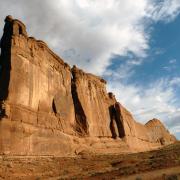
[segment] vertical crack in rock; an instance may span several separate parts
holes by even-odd
[[[116,138],[118,135],[121,139],[122,138],[125,136],[124,128],[122,122],[121,112],[119,110],[116,106],[118,105],[116,103],[115,105],[111,105],[109,108],[110,118],[111,120],[110,125],[110,129],[112,134],[112,138]]]
[[[52,109],[55,115],[57,114],[57,109],[55,105],[54,99],[53,98],[52,105]]]
[[[82,106],[78,96],[76,82],[77,84],[76,80],[75,67],[73,67],[71,72],[72,72],[71,90],[72,94],[73,101],[75,110],[75,116],[76,122],[75,129],[77,133],[81,136],[84,136],[89,135],[89,129],[86,115],[85,114]]]
[[[123,123],[122,113],[121,113],[119,104],[120,103],[116,102],[114,108],[115,106],[115,111],[116,113],[115,118],[116,116],[116,121],[119,133],[119,137],[122,138],[125,136],[125,129]]]
[[[112,134],[112,138],[116,138],[118,136],[117,132],[118,133],[117,131],[116,118],[115,114],[116,115],[115,109],[113,105],[112,104],[109,108],[110,120],[110,129]]]
[[[10,78],[11,64],[11,39],[13,32],[13,20],[11,16],[7,16],[5,20],[4,32],[0,43],[1,52],[0,59],[0,119],[2,119],[6,114],[5,106],[4,101],[7,99],[8,95],[8,91]]]

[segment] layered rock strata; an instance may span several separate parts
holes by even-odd
[[[49,49],[45,43],[28,36],[25,25],[18,20],[14,19],[10,16],[6,16],[4,31],[1,41],[0,72],[0,153],[23,155],[71,155],[78,151],[83,150],[106,153],[138,150],[139,151],[146,150],[166,144],[173,143],[175,139],[158,120],[149,122],[145,125],[136,122],[131,115],[121,104],[117,102],[113,93],[107,93],[105,80],[92,74],[86,73],[75,66],[72,68],[59,57]],[[161,127],[157,130],[156,126]]]

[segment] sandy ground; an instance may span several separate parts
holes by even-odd
[[[148,152],[138,153],[132,154],[110,155],[103,155],[99,156],[84,154],[74,157],[65,158],[61,157],[43,156],[45,157],[35,156],[28,157],[22,156],[0,156],[0,179],[15,180],[13,179],[22,180],[38,180],[45,179],[49,180],[66,179],[131,179],[135,180],[150,179],[160,179],[175,180],[180,179],[180,142],[175,143],[177,144],[169,145],[162,149]]]

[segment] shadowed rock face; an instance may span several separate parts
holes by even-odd
[[[73,77],[72,82],[72,87],[71,85],[72,91],[72,95],[74,104],[75,112],[75,117],[76,121],[75,130],[77,131],[78,135],[82,136],[86,136],[89,135],[89,127],[86,115],[82,106],[78,92],[77,81],[75,69],[76,68],[72,69],[72,75]]]
[[[121,146],[129,150],[146,150],[176,141],[162,125],[157,136],[155,135],[157,123],[148,122],[145,126],[135,121],[130,113],[121,104],[117,102],[113,93],[107,93],[105,80],[92,74],[86,73],[75,66],[72,68],[59,57],[51,51],[45,43],[34,38],[28,37],[25,25],[18,20],[14,19],[8,15],[5,20],[4,34],[1,40],[0,73],[0,153],[30,155],[28,154],[43,155],[71,155],[79,149],[107,152],[122,152]]]
[[[4,115],[5,117],[5,111],[4,102],[7,98],[8,96],[8,92],[10,77],[11,63],[10,58],[11,60],[11,36],[13,32],[12,18],[11,16],[7,16],[5,20],[6,24],[5,22],[4,33],[0,43],[1,50],[0,61],[0,120]]]

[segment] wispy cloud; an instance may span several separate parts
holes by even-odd
[[[174,64],[178,61],[175,59],[171,59],[169,62],[169,64]]]
[[[179,86],[180,88],[180,77],[175,77],[170,81],[170,85],[175,86]]]
[[[160,0],[157,4],[157,1],[155,0],[154,2],[155,4],[152,10],[152,19],[156,21],[161,21],[168,22],[174,20],[175,17],[176,19],[176,16],[180,14],[180,1],[178,0]]]
[[[177,101],[174,90],[174,87],[173,89],[175,79],[161,79],[149,84],[147,87],[134,85],[135,84],[124,84],[120,82],[115,81],[110,84],[108,88],[110,91],[114,91],[118,99],[122,101],[120,102],[130,109],[133,113],[137,121],[144,122],[144,123],[153,118],[158,118],[162,120],[168,127],[172,132],[176,126],[180,126],[180,108],[176,105]]]
[[[28,26],[28,30],[30,34],[41,39],[44,39],[56,52],[62,56],[71,64],[76,64],[88,71],[101,75],[105,72],[111,61],[112,54],[116,54],[125,56],[129,51],[133,53],[138,57],[142,57],[146,55],[146,51],[149,46],[149,32],[147,31],[148,19],[159,20],[173,19],[179,12],[179,0],[164,0],[162,3],[150,0],[138,0],[134,1],[130,0],[106,0],[102,1],[96,0],[91,1],[87,0],[55,0],[51,1],[45,0],[43,2],[39,0],[23,1],[25,0],[7,0],[1,2],[0,13],[1,20],[8,13],[13,15],[15,17],[22,19]]]
[[[167,65],[166,63],[166,66],[163,66],[163,69],[169,72],[173,71],[177,69],[177,64],[176,66],[177,60],[175,59],[170,59]]]
[[[39,38],[45,39],[52,48],[56,50],[56,52],[62,56],[71,64],[76,64],[86,70],[97,74],[102,75],[106,68],[110,63],[112,54],[126,55],[129,50],[138,56],[143,56],[148,46],[148,34],[145,33],[143,23],[141,23],[146,16],[149,3],[148,0],[138,0],[134,1],[130,0],[123,1],[115,0],[106,0],[102,1],[96,0],[91,1],[87,0],[60,0],[47,1],[33,0],[26,2],[22,0],[8,0],[1,3],[1,8],[6,9],[6,12],[0,13],[1,18],[4,18],[5,14],[3,13],[9,13],[25,21],[29,28],[30,34]],[[42,10],[38,10],[40,6]]]

